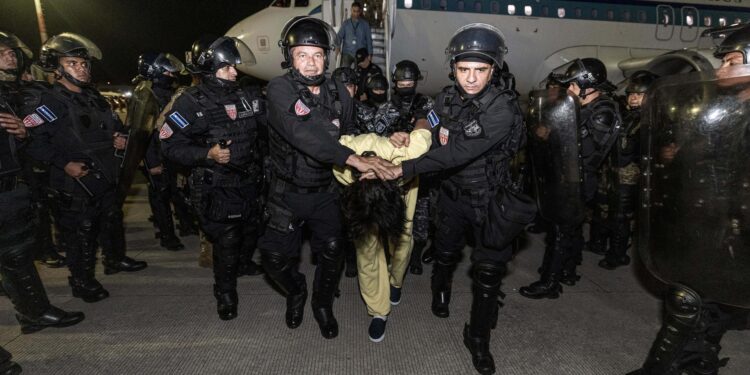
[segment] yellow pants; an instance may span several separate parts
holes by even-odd
[[[389,245],[391,266],[389,270],[384,249],[376,235],[369,235],[359,241],[355,241],[359,285],[361,294],[367,306],[368,314],[372,316],[387,316],[390,312],[391,307],[390,300],[390,284],[398,288],[402,287],[404,276],[409,263],[413,245],[412,234],[413,221],[416,205],[419,181],[416,177],[409,184],[405,186],[408,190],[404,198],[406,205],[406,221],[404,231],[397,243]]]

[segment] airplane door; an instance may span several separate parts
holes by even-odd
[[[680,39],[684,42],[690,42],[694,41],[698,38],[699,32],[698,28],[699,22],[699,12],[696,7],[689,6],[685,6],[681,8],[681,16]]]
[[[657,40],[664,41],[671,40],[674,35],[675,16],[674,7],[667,5],[658,5],[656,11],[656,27],[655,36]]]

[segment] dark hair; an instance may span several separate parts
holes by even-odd
[[[358,1],[356,1],[351,4],[351,8],[357,7],[361,9],[363,8],[361,3]]]
[[[401,186],[395,181],[384,181],[377,179],[360,180],[357,178],[354,183],[346,187],[341,195],[343,217],[348,226],[348,235],[355,242],[368,234],[376,234],[382,245],[396,243],[403,233],[406,221],[406,206],[403,198]]]

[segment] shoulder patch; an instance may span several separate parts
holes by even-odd
[[[294,110],[296,115],[299,116],[305,116],[309,114],[311,110],[310,109],[301,99],[298,99],[294,106]]]
[[[170,138],[173,134],[173,131],[169,125],[165,123],[162,127],[159,133],[159,139],[161,140]]]
[[[427,116],[427,119],[432,128],[433,128],[439,124],[440,124],[440,120],[438,116],[435,112],[434,110],[430,110],[430,111]]]
[[[23,120],[24,126],[28,128],[32,128],[40,125],[44,123],[45,122],[40,116],[35,113],[34,113],[27,115]]]
[[[189,124],[189,122],[178,112],[176,111],[169,115],[169,119],[171,120],[177,125],[181,128],[186,128]]]
[[[45,105],[43,105],[36,108],[35,111],[44,118],[47,122],[51,122],[55,121],[58,117]]]
[[[476,119],[463,126],[464,133],[467,138],[478,138],[482,136],[484,132],[482,127]]]
[[[450,133],[448,129],[444,127],[441,127],[439,131],[439,141],[441,145],[446,145],[448,142]]]

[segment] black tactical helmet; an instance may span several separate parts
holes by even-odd
[[[607,73],[605,65],[599,60],[595,58],[584,58],[582,59],[577,59],[563,66],[566,72],[557,79],[560,83],[568,85],[575,82],[582,91],[590,88],[600,89],[605,85],[610,85],[607,80]]]
[[[743,63],[748,65],[748,57],[750,54],[750,24],[732,33],[724,39],[720,45],[716,49],[714,53],[714,57],[721,59],[727,54],[731,52],[740,52],[743,56]]]
[[[222,36],[211,43],[208,48],[198,55],[195,60],[196,66],[202,73],[212,74],[227,65],[254,65],[256,62],[254,55],[247,45],[239,39],[234,37]]]
[[[185,55],[186,67],[189,72],[193,74],[197,74],[202,73],[197,63],[198,56],[205,52],[214,41],[218,39],[218,37],[214,35],[208,34],[204,34],[197,39],[192,45],[190,51],[186,51]]]
[[[327,23],[319,19],[307,16],[297,16],[288,21],[282,31],[279,43],[284,59],[281,67],[285,69],[292,67],[291,54],[291,48],[299,46],[313,46],[322,48],[326,53],[338,48],[339,42],[337,34],[333,28]],[[326,67],[328,62],[326,58]]]
[[[408,60],[402,60],[396,64],[395,68],[392,74],[392,82],[403,81],[417,81],[423,79],[421,72],[417,64],[412,61]]]
[[[169,72],[176,75],[183,71],[184,65],[180,60],[168,53],[147,52],[140,55],[138,59],[138,74],[142,77],[148,80],[153,80],[162,77],[164,73]]]
[[[102,56],[101,50],[89,39],[80,35],[72,33],[63,33],[50,38],[43,44],[41,48],[39,65],[46,71],[53,71],[59,67],[59,57],[79,57],[88,60],[101,60]]]
[[[358,49],[355,54],[356,61],[356,65],[364,61],[369,55],[368,49],[364,47]]]
[[[14,51],[16,55],[17,64],[17,68],[7,72],[16,76],[27,65],[29,64],[33,58],[33,53],[18,37],[11,33],[0,31],[0,46],[4,46]]]
[[[462,27],[457,30],[451,39],[445,52],[449,60],[452,68],[456,61],[458,61],[468,58],[475,58],[489,63],[493,63],[498,67],[502,67],[504,58],[508,51],[504,37],[499,29],[487,24],[481,23],[473,23]]]
[[[645,93],[648,89],[658,77],[658,76],[648,71],[644,70],[640,70],[632,74],[630,78],[629,77],[629,82],[625,90],[626,94],[637,93]]]
[[[355,71],[349,67],[340,67],[333,71],[332,77],[337,80],[343,84],[352,84],[356,85],[358,83]]]
[[[366,83],[366,88],[368,92],[372,92],[374,90],[383,90],[387,91],[389,87],[388,82],[384,75],[380,74],[375,74],[368,79]]]

